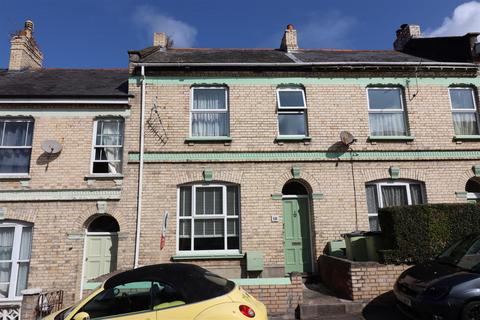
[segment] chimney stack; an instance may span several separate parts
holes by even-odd
[[[292,24],[289,24],[286,29],[283,36],[281,43],[280,49],[283,51],[289,52],[293,51],[298,50],[298,48],[297,33]]]
[[[27,20],[23,29],[13,34],[10,41],[11,45],[10,53],[9,70],[38,69],[42,69],[43,55],[38,46],[33,36],[34,26],[33,22],[31,20]]]
[[[402,24],[398,30],[396,32],[397,39],[394,42],[394,49],[397,51],[402,51],[410,39],[419,38],[423,35],[421,35],[421,30],[419,25],[416,25]]]
[[[155,46],[159,46],[162,48],[167,48],[168,42],[168,38],[165,32],[155,32],[154,35],[153,45]]]

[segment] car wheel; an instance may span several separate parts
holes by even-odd
[[[462,311],[462,315],[461,320],[480,320],[480,301],[472,301],[474,302],[470,302],[465,305]]]

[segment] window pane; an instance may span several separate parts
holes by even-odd
[[[458,135],[478,135],[478,129],[477,118],[476,113],[464,112],[454,112],[453,115],[455,134]]]
[[[382,190],[383,204],[384,207],[395,206],[408,205],[407,191],[405,186],[382,186],[381,189]]]
[[[13,241],[14,239],[15,228],[11,227],[12,228],[8,227],[9,228],[0,228],[0,261],[5,260],[11,260],[12,256]],[[0,277],[0,282],[5,282],[1,280],[1,275]]]
[[[21,262],[23,263],[19,263],[19,267],[18,272],[17,281],[16,296],[20,296],[22,295],[21,291],[27,288],[27,284],[29,267],[29,263],[27,262]]]
[[[194,223],[194,233],[195,237],[201,237],[205,236],[212,237],[224,237],[224,219],[196,219]]]
[[[221,215],[223,213],[222,192],[222,188],[218,187],[213,188],[197,188],[196,195],[197,199],[196,200],[196,214],[217,214]]]
[[[31,251],[32,233],[32,228],[30,227],[24,227],[22,230],[20,253],[19,259],[22,260],[29,260],[30,258]]]
[[[179,250],[182,251],[187,250],[191,250],[191,220],[189,219],[181,219],[179,225]]]
[[[301,113],[278,113],[279,129],[279,135],[306,135],[306,128],[305,113],[301,112]]]
[[[192,136],[228,136],[229,134],[228,114],[226,112],[214,113],[205,113],[192,113]]]
[[[11,121],[7,121],[5,124],[5,128],[3,140],[3,146],[25,146],[26,144],[27,132],[28,122]]]
[[[121,155],[122,148],[116,147],[96,147],[95,150],[95,160],[121,160],[121,159],[122,153]]]
[[[401,100],[401,89],[368,89],[369,107],[371,109],[402,109]]]
[[[239,213],[238,200],[238,188],[235,186],[231,186],[227,187],[227,215],[238,215]]]
[[[234,218],[233,220],[232,218],[227,220],[227,235],[230,236],[237,236],[239,233],[238,218]]]
[[[379,220],[378,221],[378,216],[369,216],[369,225],[370,231],[380,231]]]
[[[29,171],[30,158],[31,154],[31,149],[4,149],[0,148],[0,173],[28,173]]]
[[[297,91],[279,90],[278,95],[279,93],[279,100],[280,98],[279,105],[281,107],[304,107],[303,95],[303,91]]]
[[[421,204],[424,203],[422,193],[422,189],[420,184],[411,184],[410,186],[411,200],[413,205],[417,204]]]
[[[369,123],[372,136],[403,136],[407,135],[404,118],[404,112],[398,113],[369,113]]]
[[[0,262],[0,298],[8,298],[11,267],[11,263],[4,262]]]
[[[123,125],[123,121],[98,121],[97,126],[97,132],[96,145],[121,145],[122,143]]]
[[[192,194],[191,187],[189,186],[187,187],[181,187],[180,190],[180,216],[191,216],[191,210]]]
[[[193,92],[194,98],[193,105],[193,109],[226,109],[225,93],[225,89],[194,89]]]
[[[377,213],[378,211],[378,200],[377,189],[376,185],[367,185],[366,188],[367,203],[368,213]]]
[[[95,173],[109,173],[113,174],[117,173],[121,173],[122,169],[122,165],[121,162],[94,162],[92,172]]]
[[[450,89],[450,96],[452,104],[452,108],[455,109],[475,109],[475,105],[473,100],[472,89],[466,88],[462,89]]]

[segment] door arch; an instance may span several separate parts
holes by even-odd
[[[84,261],[84,280],[90,280],[111,272],[115,271],[117,268],[118,242],[118,233],[120,230],[119,225],[115,218],[109,215],[101,215],[93,218],[88,224],[86,231],[85,256]]]
[[[310,205],[310,198],[308,189],[302,182],[295,180],[291,180],[284,185],[282,189],[283,223],[284,221],[284,255],[285,273],[297,272],[310,273],[313,271],[312,264],[312,255]]]

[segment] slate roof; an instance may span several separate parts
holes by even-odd
[[[36,98],[102,98],[107,99],[124,98],[128,98],[128,69],[42,69],[38,70],[32,70],[16,71],[0,70],[0,97],[5,98],[17,98],[21,97]]]

